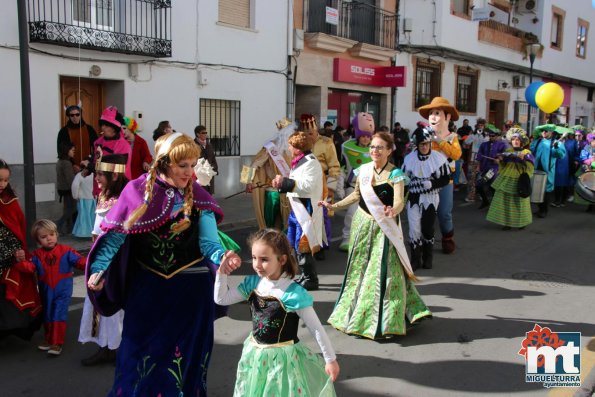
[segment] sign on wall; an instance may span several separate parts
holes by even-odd
[[[382,87],[405,87],[406,77],[406,66],[396,66],[386,67],[364,62],[335,58],[333,68],[333,81],[352,83]]]
[[[326,6],[326,23],[333,25],[338,25],[338,10],[334,8]]]

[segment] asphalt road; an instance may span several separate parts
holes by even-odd
[[[593,366],[595,343],[590,341],[595,334],[595,311],[591,308],[595,297],[594,244],[595,214],[584,212],[584,207],[573,205],[563,208],[552,208],[547,219],[537,219],[523,231],[504,231],[485,220],[485,211],[476,210],[477,205],[463,204],[459,196],[455,205],[456,253],[448,256],[441,254],[436,243],[433,270],[419,270],[419,291],[435,317],[411,329],[408,335],[381,342],[355,338],[326,327],[338,356],[341,373],[335,386],[339,396],[545,396],[547,392],[552,396],[572,395],[573,390],[548,390],[535,383],[525,383],[525,364],[518,352],[525,334],[536,324],[549,327],[555,332],[582,332],[582,376],[586,375]],[[67,339],[62,356],[53,359],[36,349],[42,333],[37,334],[32,342],[25,342],[11,337],[0,340],[0,395],[6,397],[21,396],[105,396],[113,378],[114,366],[82,367],[79,362],[95,350],[93,345],[82,345],[76,341],[82,308],[83,294],[79,276],[71,307]],[[240,304],[230,308],[229,316],[216,322],[216,340],[209,372],[209,396],[231,396],[243,341],[250,331],[248,306]],[[313,293],[317,313],[324,324],[331,312],[343,277],[346,255],[337,250],[339,242],[335,240],[325,262],[319,264],[321,289]],[[247,260],[230,284],[239,283],[242,275],[252,274],[247,249],[241,256]],[[247,227],[229,232],[236,241],[243,243],[253,228]],[[300,328],[300,338],[314,350],[319,350],[306,328]],[[333,236],[339,236],[342,220],[340,213],[333,227]]]

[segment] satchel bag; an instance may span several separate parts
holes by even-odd
[[[526,171],[524,171],[519,175],[517,188],[518,194],[521,198],[525,198],[530,197],[532,192],[532,188],[531,179]]]

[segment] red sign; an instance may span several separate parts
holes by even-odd
[[[363,62],[334,58],[333,81],[370,85],[382,87],[405,87],[406,75],[406,68],[402,66],[385,67]]]

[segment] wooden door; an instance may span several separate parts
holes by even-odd
[[[60,81],[61,91],[61,106],[60,110],[61,118],[61,126],[65,125],[67,121],[65,113],[65,108],[72,105],[79,105],[79,101],[82,108],[83,120],[90,125],[99,133],[98,121],[104,106],[103,89],[103,82],[99,80],[84,78],[80,78],[80,85],[78,77],[61,77]]]

